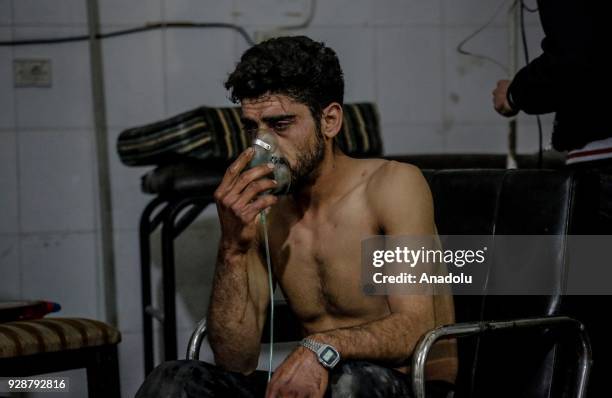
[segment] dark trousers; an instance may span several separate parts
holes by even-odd
[[[248,375],[226,371],[211,364],[193,360],[176,360],[162,363],[150,373],[134,398],[191,398],[218,397],[247,398],[264,397],[267,383],[267,371],[256,371]],[[325,397],[338,398],[355,398],[412,397],[409,377],[395,370],[362,361],[348,361],[340,364],[330,372],[329,384]],[[452,384],[440,381],[433,381],[427,383],[427,397],[446,398],[452,395]]]

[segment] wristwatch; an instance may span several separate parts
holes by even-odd
[[[309,349],[315,353],[320,363],[325,367],[329,369],[333,369],[336,364],[340,361],[340,355],[338,351],[333,346],[315,341],[314,339],[305,338],[299,343],[303,346]]]

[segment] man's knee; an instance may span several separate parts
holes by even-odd
[[[334,370],[330,376],[330,389],[332,398],[356,397],[354,398],[365,397],[379,398],[386,397],[407,397],[412,395],[409,387],[409,383],[406,376],[389,368],[382,367],[371,363],[359,361],[349,361],[341,364],[340,368]]]

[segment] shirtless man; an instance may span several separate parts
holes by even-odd
[[[263,396],[267,398],[288,397],[342,397],[411,396],[406,365],[419,338],[437,324],[453,322],[452,299],[439,300],[429,295],[364,295],[361,284],[361,240],[371,235],[435,235],[432,200],[428,185],[418,169],[407,164],[379,159],[356,159],[346,156],[335,143],[334,137],[340,132],[343,118],[343,79],[338,59],[332,50],[305,37],[289,37],[270,40],[248,50],[226,83],[234,100],[241,102],[243,126],[252,137],[265,130],[276,136],[279,148],[288,163],[292,176],[291,193],[286,196],[275,196],[263,192],[275,187],[268,164],[246,170],[254,152],[247,150],[229,167],[215,194],[222,232],[208,316],[209,338],[217,367],[199,362],[183,373],[192,394],[203,393],[207,396]],[[261,211],[266,211],[273,275],[310,341],[329,345],[342,359],[333,369],[323,366],[315,352],[300,344],[276,370],[267,387],[262,372],[255,370],[260,352],[260,342],[270,298],[268,278],[259,219]],[[456,371],[455,345],[442,343],[438,360],[429,362],[427,370],[429,378],[453,383]],[[173,361],[173,365],[165,364],[165,378],[171,373],[176,386],[181,361]],[[146,395],[144,383],[137,397],[162,396],[160,384],[155,388],[159,395]],[[162,372],[159,367],[152,374]]]

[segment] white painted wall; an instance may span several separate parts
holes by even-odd
[[[97,310],[96,269],[100,260],[97,218],[97,191],[88,45],[84,42],[49,46],[0,47],[0,299],[48,299],[60,302],[64,308],[58,315],[103,318]],[[346,74],[346,101],[374,101],[379,105],[386,153],[504,152],[506,121],[491,109],[491,91],[503,72],[498,67],[457,53],[456,45],[490,17],[501,1],[479,0],[319,0],[312,26],[300,32],[325,42],[337,51]],[[128,168],[120,164],[113,145],[121,130],[162,119],[201,105],[231,105],[221,84],[247,46],[241,37],[230,30],[159,30],[105,40],[103,44],[104,68],[109,131],[119,320],[123,339],[120,350],[123,396],[132,397],[143,379],[138,240],[138,216],[150,197],[140,192],[140,177],[148,168]],[[200,22],[231,22],[244,25],[250,33],[299,22],[309,7],[309,0],[99,0],[103,30],[108,31],[160,20],[190,20]],[[183,353],[190,331],[206,309],[218,230],[214,208],[210,208],[178,242],[178,299],[179,353]],[[73,35],[87,33],[86,0],[0,0],[0,40]],[[54,85],[50,88],[13,88],[12,63],[13,58],[51,58]],[[485,53],[504,63],[508,60],[506,18],[502,15],[466,47],[473,52]],[[532,153],[537,146],[535,119],[520,116],[519,151]],[[528,33],[532,56],[537,53],[541,32],[536,15],[528,17]],[[85,387],[84,372],[74,374],[72,397],[83,396]],[[159,292],[159,254],[155,254],[155,291]],[[544,130],[548,138],[551,118],[547,116]]]

